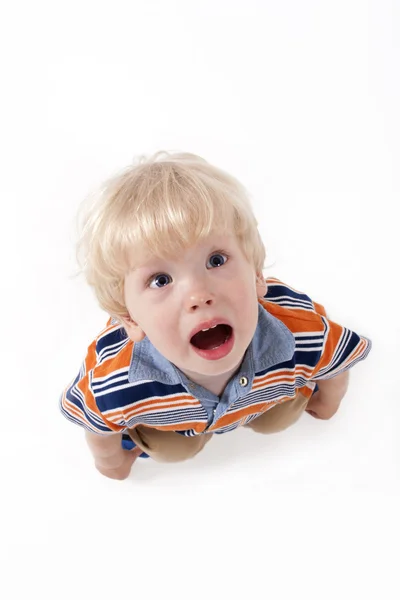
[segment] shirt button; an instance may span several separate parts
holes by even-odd
[[[242,387],[244,387],[248,385],[248,378],[243,376],[243,377],[240,378],[239,382]]]

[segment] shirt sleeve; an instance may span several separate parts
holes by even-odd
[[[360,361],[365,359],[369,353],[372,345],[371,340],[353,331],[330,320],[324,316],[320,316],[325,330],[321,334],[321,354],[310,379],[315,380],[330,379],[348,370]]]
[[[328,315],[323,305],[313,300],[306,294],[286,284],[274,277],[266,277],[267,289],[266,299],[285,308],[304,314],[308,312],[315,315],[315,319],[311,318],[307,327],[308,339],[303,338],[303,343],[299,342],[299,350],[306,351],[303,363],[313,365],[306,379],[313,380],[319,380],[332,378],[354,366],[358,362],[366,358],[371,348],[371,341],[367,338],[356,333],[332,321]]]
[[[275,277],[267,277],[265,280],[267,284],[267,292],[264,298],[269,301],[289,309],[299,309],[307,311],[311,311],[323,316],[328,317],[324,306],[312,300],[307,294],[292,287]]]
[[[94,368],[97,363],[96,350],[94,341],[88,349],[87,355],[82,363],[79,373],[63,392],[60,397],[59,402],[60,409],[62,413],[67,419],[76,424],[93,433],[104,435],[114,434],[126,430],[126,428],[115,424],[107,420],[98,408],[91,386],[92,377]]]

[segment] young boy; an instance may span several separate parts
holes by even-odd
[[[68,419],[82,426],[99,473],[114,479],[126,479],[138,455],[161,461],[180,461],[194,456],[216,435],[244,426],[260,433],[274,433],[290,426],[306,411],[316,418],[328,419],[336,413],[348,386],[348,369],[368,355],[372,342],[327,318],[324,308],[300,292],[274,278],[263,278],[265,251],[245,189],[237,180],[194,155],[160,153],[129,167],[106,182],[85,213],[77,250],[87,281],[93,287],[100,307],[110,315],[107,325],[90,345],[78,374],[59,398],[62,412]]]

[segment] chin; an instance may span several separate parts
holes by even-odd
[[[244,357],[235,360],[234,358],[226,357],[225,359],[221,359],[221,361],[215,361],[211,364],[207,360],[207,364],[204,368],[204,362],[202,366],[204,370],[207,371],[205,374],[219,376],[227,373],[237,369],[240,365]]]

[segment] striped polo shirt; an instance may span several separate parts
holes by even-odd
[[[65,417],[88,430],[101,435],[120,433],[140,425],[166,431],[175,431],[183,435],[192,436],[208,433],[221,434],[245,425],[276,405],[294,399],[298,390],[309,399],[319,379],[330,379],[347,370],[368,355],[371,347],[370,340],[328,319],[324,308],[302,293],[270,276],[266,281],[268,288],[266,296],[259,300],[257,328],[238,371],[230,380],[220,397],[188,379],[179,369],[160,354],[147,338],[137,344],[132,342],[121,325],[110,317],[106,326],[89,346],[79,372],[60,396],[60,408]]]

